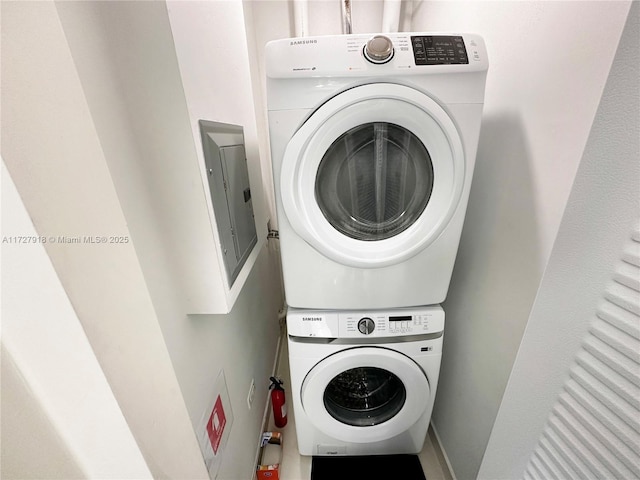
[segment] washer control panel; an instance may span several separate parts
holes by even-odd
[[[390,336],[413,335],[437,332],[440,327],[440,316],[428,311],[409,311],[392,313],[386,312],[369,312],[362,314],[356,312],[339,314],[340,328],[340,337],[346,337],[360,336],[355,333],[370,336]]]
[[[331,311],[290,309],[287,315],[287,325],[289,335],[303,337],[336,338],[366,338],[404,336],[437,333],[444,330],[444,312],[440,306],[431,306],[414,309],[408,308],[386,311],[379,310],[363,311]]]
[[[359,320],[357,325],[358,331],[364,335],[368,335],[372,333],[375,329],[375,324],[374,320],[369,317],[364,317]]]

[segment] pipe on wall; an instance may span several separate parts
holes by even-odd
[[[351,8],[351,0],[341,0],[341,6],[343,25],[343,34],[352,34]]]
[[[399,32],[401,6],[402,0],[384,0],[383,8],[382,27],[381,33]]]
[[[294,27],[295,37],[303,37],[308,35],[308,4],[307,0],[293,0],[294,22]]]

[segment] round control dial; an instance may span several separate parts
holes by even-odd
[[[376,35],[367,42],[364,48],[364,54],[366,59],[373,63],[380,64],[390,61],[394,53],[393,43],[389,38],[383,35]]]
[[[362,334],[367,335],[371,334],[374,331],[375,327],[375,323],[372,319],[368,317],[363,317],[365,318],[360,319],[358,323],[358,329]]]

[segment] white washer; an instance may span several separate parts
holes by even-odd
[[[386,36],[346,35],[277,40],[266,45],[266,64],[270,138],[287,304],[294,307],[343,309],[382,308],[437,304],[445,299],[458,246],[470,188],[478,141],[488,63],[483,40],[475,35],[437,35],[422,33],[391,33]]]
[[[440,367],[444,325],[444,312],[439,305],[414,309],[354,311],[290,310],[287,315],[288,341],[292,399],[299,451],[303,455],[357,455],[418,453],[422,449],[433,408]]]

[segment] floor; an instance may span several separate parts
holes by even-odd
[[[311,472],[311,457],[299,455],[297,448],[294,413],[289,399],[287,396],[288,414],[288,421],[286,426],[281,429],[275,428],[272,417],[269,421],[269,430],[282,432],[283,442],[283,458],[280,471],[280,480],[309,480]],[[423,449],[418,456],[427,480],[452,480],[452,476],[449,471],[433,430],[430,427]],[[280,356],[277,367],[278,376],[284,381],[285,389],[290,385],[288,355],[286,338],[283,338]],[[290,395],[290,390],[287,390],[287,395]]]

